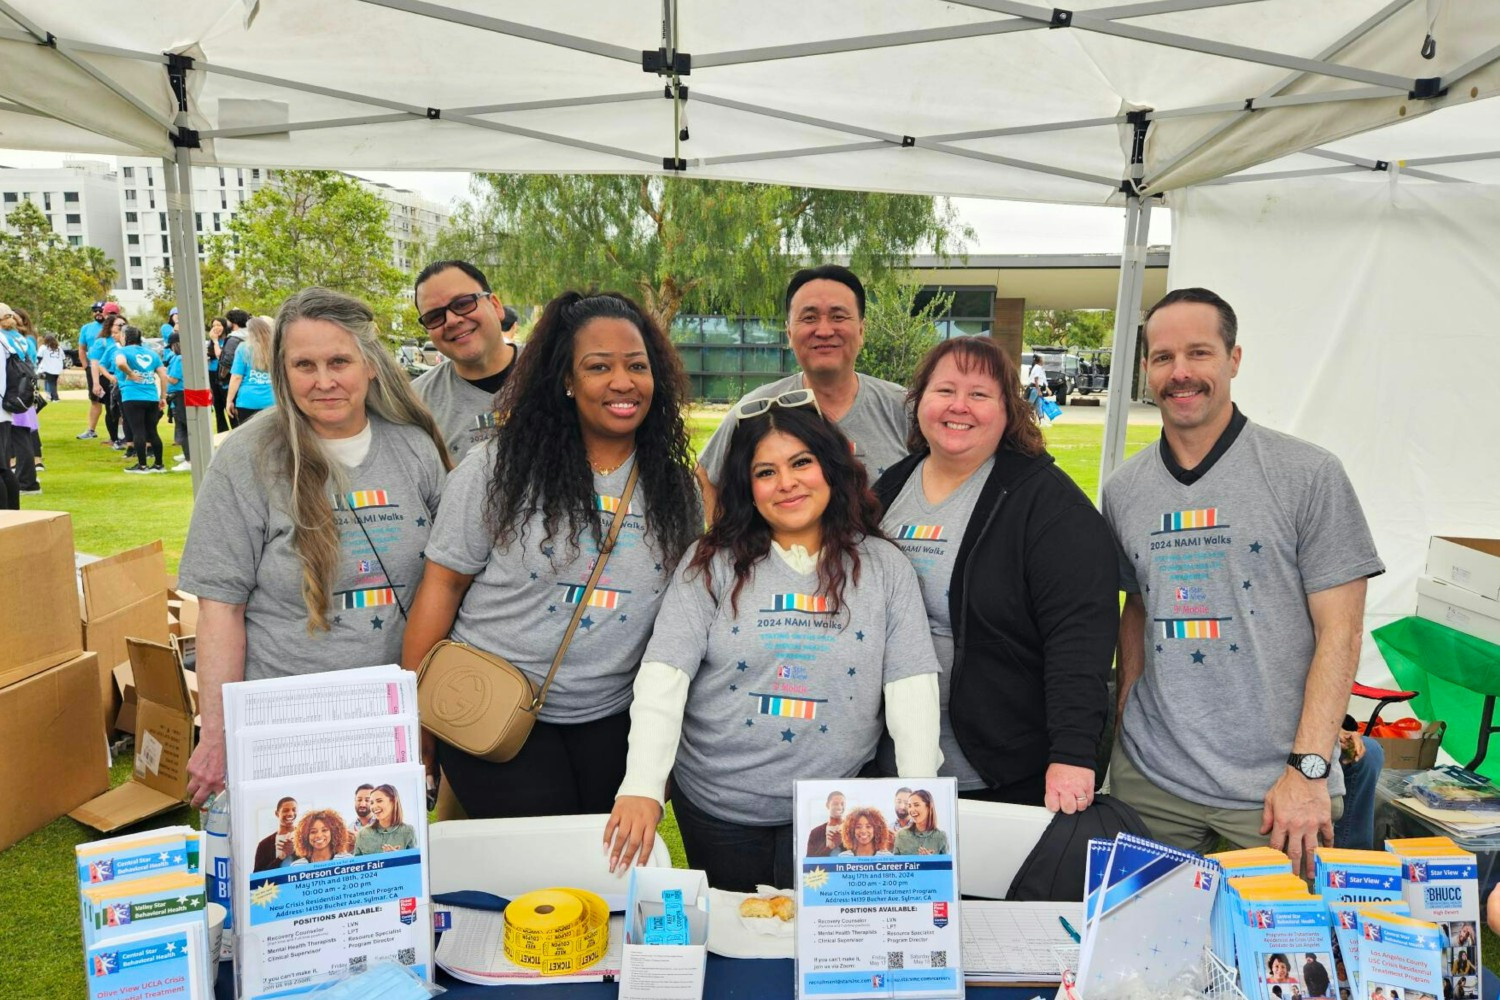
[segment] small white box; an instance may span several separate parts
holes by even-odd
[[[707,877],[703,871],[662,868],[633,867],[631,873],[627,902],[625,940],[618,1000],[701,1000],[705,981],[709,911]],[[689,945],[643,945],[645,917],[662,913],[662,892],[674,889],[681,891],[689,929]]]
[[[1500,539],[1470,538],[1433,536],[1430,540],[1425,572],[1433,578],[1464,589],[1492,601],[1500,601]]]
[[[1418,616],[1441,624],[1492,643],[1500,644],[1500,601],[1488,599],[1461,587],[1423,575],[1417,582],[1418,599],[1416,612]]]

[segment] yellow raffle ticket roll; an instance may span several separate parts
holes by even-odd
[[[505,923],[503,949],[506,958],[520,966],[537,970],[543,975],[564,975],[574,973],[601,960],[607,954],[609,930],[609,910],[604,900],[596,894],[572,888],[556,888],[527,893],[512,900],[504,912]]]

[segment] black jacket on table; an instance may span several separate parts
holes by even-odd
[[[948,712],[955,737],[967,759],[992,789],[1042,774],[1051,762],[1095,768],[1108,712],[1108,681],[1117,639],[1119,616],[1117,547],[1111,532],[1091,501],[1045,452],[1033,458],[1002,446],[964,533],[948,592],[954,644]],[[924,455],[911,455],[887,471],[874,486],[884,511],[893,503]]]

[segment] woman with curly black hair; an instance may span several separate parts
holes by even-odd
[[[402,660],[413,669],[436,642],[446,637],[504,656],[541,686],[583,591],[633,466],[640,468],[620,534],[523,750],[507,764],[492,763],[440,744],[436,757],[459,802],[471,818],[607,812],[623,775],[633,679],[673,569],[701,530],[702,518],[684,417],[687,383],[673,347],[652,319],[624,295],[568,293],[547,304],[498,402],[504,420],[495,438],[469,451],[451,478],[426,553],[426,571],[410,612]]]
[[[881,535],[876,501],[844,435],[820,414],[810,389],[738,403],[728,419],[736,421],[721,476],[715,522],[673,579],[635,684],[628,765],[604,838],[613,869],[649,857],[668,773],[672,775],[674,809],[690,866],[706,871],[711,885],[724,890],[754,891],[758,884],[793,885],[793,782],[797,777],[852,778],[869,761],[886,726],[893,735],[901,776],[932,777],[938,765],[938,668],[915,573],[902,553]]]

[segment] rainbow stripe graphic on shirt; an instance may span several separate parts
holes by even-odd
[[[614,513],[618,511],[620,504],[620,497],[594,494],[594,503],[596,511]]]
[[[1154,535],[1204,529],[1229,527],[1220,521],[1218,509],[1212,507],[1166,513],[1161,516],[1161,529],[1151,533]]]
[[[943,525],[934,525],[907,524],[899,526],[894,535],[894,540],[914,540],[943,541],[942,535]]]
[[[609,609],[615,609],[619,606],[621,594],[630,594],[629,590],[614,589],[596,586],[589,598],[586,606]],[[557,584],[565,588],[564,602],[571,605],[576,605],[587,589],[585,585]]]
[[[777,612],[794,611],[818,614],[826,614],[831,612],[829,599],[825,596],[796,593],[773,594],[772,607],[761,609],[762,612]]]
[[[335,599],[342,610],[352,610],[370,607],[395,605],[396,601],[393,587],[382,587],[334,592]]]
[[[827,699],[796,698],[773,694],[751,693],[751,697],[758,699],[758,711],[759,715],[810,720],[816,719],[817,705],[826,703]]]
[[[359,510],[380,507],[395,506],[389,501],[387,491],[383,490],[362,490],[348,492],[342,498],[348,510]]]
[[[1161,637],[1168,639],[1221,639],[1221,623],[1233,620],[1227,617],[1225,618],[1197,619],[1154,619],[1161,625]]]

